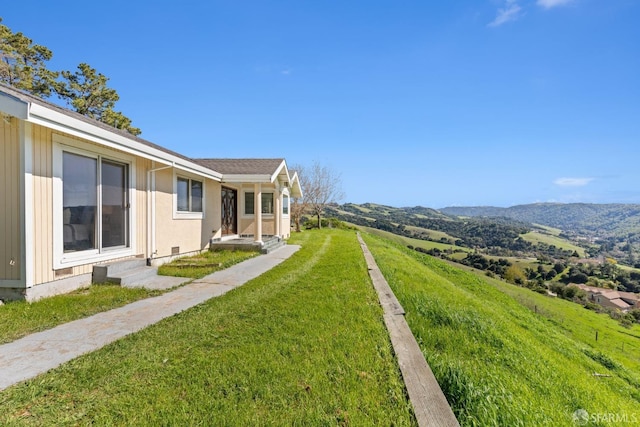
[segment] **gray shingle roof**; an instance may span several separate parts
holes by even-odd
[[[284,160],[283,158],[265,159],[230,159],[193,159],[193,161],[203,166],[223,174],[224,175],[271,175],[275,173]]]

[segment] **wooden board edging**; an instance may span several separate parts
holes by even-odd
[[[404,317],[404,310],[396,298],[366,245],[358,232],[357,236],[364,254],[373,284],[384,312],[384,319],[409,397],[419,426],[460,426],[437,381],[425,359]]]

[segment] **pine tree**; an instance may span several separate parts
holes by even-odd
[[[32,40],[20,32],[14,33],[5,25],[0,24],[0,82],[28,92],[41,97],[49,97],[52,92],[54,83],[60,73],[46,69],[46,62],[52,58],[52,52],[44,46],[34,44]]]
[[[61,71],[62,81],[56,83],[56,93],[79,113],[95,119],[118,129],[124,130],[134,135],[140,135],[140,129],[131,126],[131,120],[120,112],[114,110],[116,102],[119,100],[119,96],[115,90],[107,86],[108,78],[104,75],[85,63],[80,63],[76,72],[66,71]]]

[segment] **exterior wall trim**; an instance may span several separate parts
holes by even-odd
[[[33,173],[33,132],[32,125],[27,122],[21,121],[20,131],[21,149],[21,198],[20,203],[22,211],[21,214],[21,232],[22,240],[21,244],[23,270],[22,275],[26,288],[32,287],[34,283],[34,247],[35,243],[34,226],[34,222]]]
[[[3,94],[0,97],[0,111],[22,120],[26,120],[28,118],[29,110],[29,104],[23,101],[17,99],[7,94]]]

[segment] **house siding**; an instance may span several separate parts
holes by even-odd
[[[1,230],[2,234],[0,241],[0,280],[21,280],[22,260],[21,253],[22,249],[20,232],[21,228],[21,207],[19,189],[21,188],[20,181],[20,152],[19,123],[17,119],[11,118],[7,124],[4,119],[0,119],[0,134],[1,138],[0,151],[1,158],[0,163],[0,202],[2,206],[0,210],[0,223],[4,225]]]
[[[35,240],[33,246],[33,279],[35,285],[55,279],[52,267],[53,249],[53,209],[52,204],[53,200],[52,175],[52,138],[50,129],[33,125],[32,130],[32,169],[33,201],[34,211],[31,216],[33,221],[33,236]]]
[[[67,269],[55,271],[53,261],[53,253],[54,249],[53,234],[54,225],[53,220],[53,134],[52,130],[38,125],[32,125],[33,200],[34,211],[33,220],[34,240],[33,247],[33,284],[36,285],[73,276],[91,273],[95,262],[74,266]],[[137,158],[135,164],[135,187],[132,199],[136,206],[135,217],[130,218],[135,227],[135,233],[132,237],[132,247],[136,250],[136,254],[145,255],[147,211],[146,190],[146,174],[151,162],[145,159]],[[63,136],[83,144],[90,150],[91,146],[99,147],[97,145],[70,135]]]
[[[201,248],[207,247],[212,237],[221,237],[222,185],[218,182],[210,180],[206,180],[205,187],[205,216],[201,230]]]
[[[177,247],[180,254],[203,250],[208,247],[210,239],[220,227],[219,213],[221,208],[221,187],[220,183],[200,177],[192,177],[204,182],[204,215],[202,219],[191,219],[175,218],[174,195],[174,182],[175,176],[173,170],[168,169],[156,172],[155,185],[155,196],[156,204],[155,213],[156,233],[155,240],[156,244],[154,258],[160,258],[172,256],[172,248]],[[190,175],[177,172],[181,177]]]
[[[136,254],[141,255],[146,258],[150,255],[147,252],[148,214],[147,171],[151,169],[151,161],[146,159],[137,158],[136,163],[136,179],[135,200],[136,208],[135,217],[130,220],[136,224],[135,231],[135,235],[133,235],[134,242],[132,242],[136,251]]]

